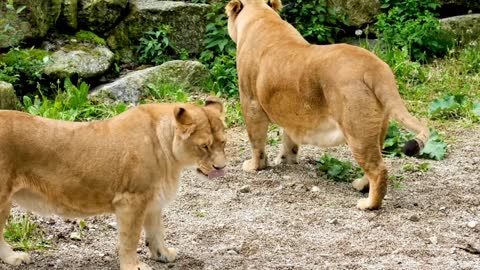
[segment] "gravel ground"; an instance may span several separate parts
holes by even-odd
[[[480,269],[480,254],[475,254],[475,248],[480,248],[480,125],[468,130],[458,129],[450,131],[447,138],[453,139],[448,157],[443,161],[429,161],[432,167],[426,172],[404,172],[403,187],[390,186],[383,208],[377,211],[359,211],[355,206],[358,199],[367,196],[355,191],[350,184],[330,181],[315,171],[314,160],[326,152],[340,159],[352,159],[347,147],[323,149],[308,147],[301,148],[299,165],[284,165],[252,174],[241,171],[241,163],[250,155],[246,132],[239,128],[229,130],[227,151],[230,159],[229,171],[226,177],[214,180],[198,179],[194,172],[185,172],[177,199],[165,210],[168,244],[180,250],[176,263],[163,264],[149,260],[143,240],[138,250],[140,258],[156,269],[423,269]],[[51,249],[32,252],[33,264],[14,268],[0,263],[0,269],[118,269],[115,222],[112,215],[86,219],[87,226],[80,241],[70,239],[70,232],[79,231],[78,221],[69,221],[57,217],[45,218],[33,216],[53,244]],[[413,158],[390,158],[386,160],[391,175],[398,174],[402,166],[408,163],[420,164],[427,161]],[[271,161],[278,150],[278,146],[270,146],[268,150]],[[15,215],[24,214],[23,210],[14,208]]]

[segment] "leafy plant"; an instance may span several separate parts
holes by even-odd
[[[464,95],[460,94],[448,94],[441,98],[437,98],[432,101],[429,106],[429,111],[431,118],[436,119],[446,119],[467,117],[475,121],[480,121],[480,115],[479,110],[480,106],[480,102],[475,102],[470,99]]]
[[[327,154],[324,154],[317,163],[317,168],[321,171],[325,173],[327,177],[335,181],[351,181],[364,175],[360,167],[354,166],[351,162],[347,161],[341,161]]]
[[[6,45],[6,47],[12,47],[18,44],[19,39],[24,35],[18,30],[19,25],[18,24],[18,18],[23,11],[24,11],[26,7],[25,5],[18,7],[14,7],[14,0],[9,0],[5,5],[6,10],[2,13],[6,15],[0,19],[0,44]],[[3,7],[0,7],[0,11],[2,11]]]
[[[171,59],[173,55],[177,55],[177,50],[175,45],[170,36],[172,31],[170,26],[166,25],[159,25],[155,31],[150,31],[146,32],[142,38],[139,39],[140,43],[137,49],[137,52],[140,53],[140,62],[144,64],[153,64],[158,65],[163,63]]]
[[[402,131],[399,126],[396,122],[391,122],[389,126],[388,126],[386,138],[384,142],[383,153],[390,156],[404,156],[402,149],[406,142],[414,138],[413,134]],[[447,151],[447,146],[444,142],[443,138],[439,135],[437,131],[431,130],[431,134],[429,139],[424,147],[420,153],[420,157],[432,159],[436,160],[440,160],[444,159]]]
[[[348,25],[347,21],[345,17],[337,13],[336,9],[327,0],[289,0],[284,2],[285,6],[282,13],[283,17],[289,22],[309,41],[313,43],[334,43],[338,36],[343,30],[338,25]]]
[[[382,8],[387,11],[378,16],[376,25],[380,40],[384,42],[387,47],[400,48],[406,47],[414,60],[419,61],[426,62],[433,56],[444,56],[455,43],[450,34],[442,30],[439,22],[434,12],[440,5],[437,0],[381,0]]]
[[[425,172],[429,170],[431,165],[430,163],[422,163],[417,166],[416,165],[412,163],[408,163],[402,167],[401,171],[406,172]]]
[[[89,86],[83,81],[78,87],[72,84],[68,77],[64,82],[64,87],[65,91],[61,91],[58,87],[57,94],[54,100],[51,100],[40,91],[40,96],[35,96],[33,100],[28,96],[23,96],[23,104],[24,108],[28,113],[48,118],[57,119],[68,121],[76,121],[107,118],[116,115],[128,109],[128,106],[123,103],[119,103],[106,105],[99,105],[88,99]]]
[[[225,116],[226,114],[225,121],[227,127],[231,127],[237,125],[244,124],[244,120],[242,116],[241,107],[241,103],[236,99],[231,99],[225,103],[226,111]]]
[[[147,85],[147,92],[148,98],[152,99],[156,102],[158,100],[164,102],[187,102],[189,99],[188,94],[184,92],[183,87],[178,85],[170,83],[163,83],[155,84],[151,83]]]
[[[207,15],[207,19],[209,22],[206,27],[206,32],[203,45],[204,49],[200,55],[199,60],[209,68],[212,78],[212,84],[210,88],[217,93],[221,95],[225,95],[229,97],[238,97],[238,84],[236,66],[236,46],[228,35],[227,26],[227,16],[225,15],[223,3],[211,4],[211,10]]]
[[[43,249],[48,247],[49,243],[43,239],[43,234],[44,234],[40,227],[36,224],[31,222],[28,213],[21,217],[10,216],[5,226],[4,235],[5,239],[11,244],[14,250],[29,251],[37,249]]]

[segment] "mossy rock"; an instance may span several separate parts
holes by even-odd
[[[81,30],[75,34],[75,38],[76,38],[78,42],[85,42],[95,44],[102,45],[106,46],[106,42],[105,40],[94,33],[90,31]]]
[[[62,0],[62,10],[59,20],[58,18],[57,28],[67,30],[72,30],[70,29],[76,30],[78,26],[78,0]]]
[[[0,81],[0,109],[5,110],[3,109],[13,110],[18,108],[19,101],[14,90],[14,88],[12,84],[2,81]]]
[[[102,34],[112,29],[113,26],[116,25],[123,15],[127,13],[127,9],[129,4],[129,0],[79,0],[78,21],[80,28],[88,29],[96,33]]]
[[[139,40],[148,31],[155,31],[155,27],[162,24],[170,26],[172,30],[171,39],[179,50],[185,49],[189,54],[195,54],[200,53],[203,47],[202,43],[205,31],[206,23],[205,17],[209,10],[209,6],[205,4],[196,4],[180,2],[166,1],[157,1],[139,0],[136,7],[132,9],[129,15],[117,25],[107,38],[107,43],[120,57],[122,62],[127,63],[136,62],[137,56],[136,52]]]
[[[377,15],[381,13],[380,6],[380,0],[328,0],[330,5],[336,8],[337,12],[340,16],[345,16],[350,26],[355,27],[359,27],[371,23],[375,22]]]
[[[0,6],[0,18],[5,18],[6,20],[0,23],[0,28],[4,28],[5,24],[9,24],[13,27],[13,31],[7,31],[7,37],[0,40],[0,48],[3,48],[15,46],[28,39],[39,39],[45,36],[50,29],[54,26],[61,12],[61,4],[62,0],[14,0],[14,7],[17,9],[23,6],[27,7],[18,14],[14,11],[5,8],[5,2],[4,0]]]
[[[443,19],[440,20],[443,29],[452,32],[458,43],[465,45],[472,41],[476,40],[480,40],[480,14],[470,14],[468,15],[456,16]]]

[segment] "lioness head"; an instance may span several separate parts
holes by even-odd
[[[229,35],[236,44],[237,40],[237,28],[236,24],[237,18],[241,12],[245,9],[250,7],[259,8],[270,8],[277,12],[281,10],[282,6],[281,0],[231,0],[227,5],[225,9],[226,13],[228,17],[228,31]]]
[[[176,122],[176,126],[175,137],[173,145],[173,152],[176,158],[190,165],[196,165],[198,172],[210,178],[224,175],[223,169],[226,165],[226,159],[224,151],[226,140],[224,133],[224,126],[223,122],[224,116],[224,110],[221,101],[215,97],[210,97],[205,101],[205,107],[177,105],[174,110],[174,115]]]

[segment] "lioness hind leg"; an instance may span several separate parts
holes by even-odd
[[[252,158],[244,162],[242,168],[245,171],[254,171],[263,169],[268,166],[268,160],[267,156],[265,152],[265,147],[269,122],[268,117],[260,106],[257,101],[242,101],[242,112],[244,116],[248,134],[251,145],[252,151]]]
[[[8,218],[10,212],[11,206],[11,202],[0,204],[0,259],[8,264],[17,266],[22,264],[26,264],[30,263],[30,258],[28,254],[23,252],[14,252],[11,248],[9,244],[4,240],[3,234],[3,230]]]
[[[274,165],[279,165],[282,163],[292,164],[296,164],[297,162],[297,155],[299,151],[299,145],[294,142],[286,132],[284,129],[283,134],[283,141],[281,149],[279,154],[276,158],[274,162]]]
[[[171,262],[175,260],[177,252],[174,248],[167,248],[165,244],[164,237],[164,231],[163,216],[161,207],[158,206],[148,212],[147,212],[144,224],[144,227],[146,235],[146,245],[149,249],[151,258],[158,261],[163,262]]]

